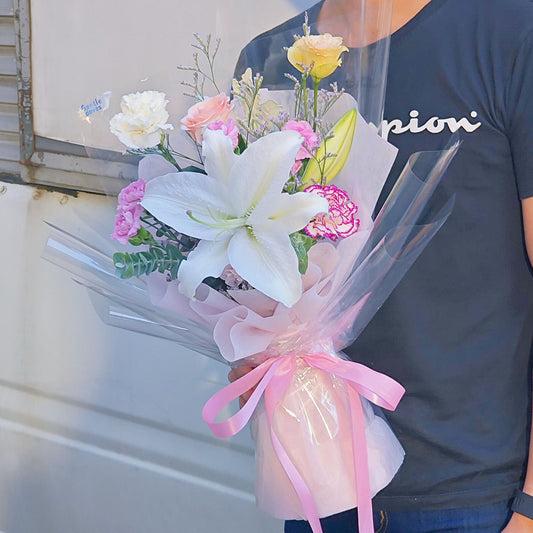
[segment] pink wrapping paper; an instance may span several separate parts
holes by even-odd
[[[282,361],[286,357],[293,358],[294,373],[283,378],[287,387],[280,398],[273,401],[269,415],[262,400],[256,407],[248,405],[223,427],[219,436],[229,436],[239,431],[254,411],[253,427],[256,455],[256,499],[259,507],[274,516],[284,519],[308,519],[328,516],[358,505],[357,482],[357,467],[354,463],[354,431],[364,431],[368,456],[369,488],[365,489],[368,499],[389,483],[402,463],[404,454],[400,444],[384,420],[376,416],[369,402],[362,397],[363,416],[359,422],[354,421],[346,382],[332,371],[311,367],[301,356],[332,352],[332,339],[317,339],[313,331],[308,329],[320,316],[322,309],[335,298],[369,233],[361,232],[335,245],[325,242],[319,243],[310,249],[308,270],[303,277],[304,290],[301,299],[290,309],[255,290],[231,292],[234,301],[203,285],[193,301],[179,295],[175,284],[165,284],[153,276],[149,279],[153,286],[152,295],[155,305],[183,313],[183,306],[187,305],[185,316],[195,315],[212,327],[214,339],[224,358],[231,362],[257,365],[266,361]],[[304,492],[308,491],[316,509],[310,509],[302,501],[302,490],[295,489],[295,481],[286,473],[287,465],[280,462],[280,453],[272,442],[276,439],[303,480]],[[368,295],[353,305],[342,317],[351,324],[366,301]],[[280,393],[280,385],[269,383],[265,386],[266,397]],[[218,409],[236,397],[223,394],[224,400],[215,401]],[[331,360],[342,362],[338,354]],[[319,524],[314,524],[314,531],[320,531]]]
[[[345,381],[336,376],[300,363],[283,398],[274,415],[273,428],[293,463],[302,475],[314,498],[319,517],[325,517],[357,506],[357,500],[352,435],[352,420]],[[272,445],[268,420],[264,403],[260,403],[253,419],[252,432],[256,445],[256,497],[259,508],[281,519],[306,519],[305,514],[298,496],[283,467]],[[363,406],[370,478],[371,497],[390,482],[402,463],[404,455],[403,449],[385,421],[375,415],[371,404],[363,398]]]

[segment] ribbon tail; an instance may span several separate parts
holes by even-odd
[[[285,451],[274,430],[271,424],[271,432],[272,442],[277,455],[295,490],[304,510],[305,519],[308,521],[313,533],[323,533],[316,505],[313,497],[307,485]]]
[[[265,392],[265,405],[269,421],[270,431],[273,446],[277,456],[290,481],[293,486],[300,501],[305,518],[309,523],[313,533],[323,533],[319,518],[318,511],[314,499],[308,486],[286,452],[275,431],[273,425],[274,410],[281,400],[290,383],[295,371],[295,363],[292,359],[290,372],[280,375],[276,375],[271,381]]]
[[[363,410],[359,393],[351,387],[349,387],[350,408],[354,422],[352,426],[353,442],[353,450],[356,490],[358,513],[358,519],[359,533],[373,533],[374,531],[369,469],[367,448],[365,430],[365,423]]]

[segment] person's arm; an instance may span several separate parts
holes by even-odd
[[[522,200],[522,208],[524,229],[525,243],[530,262],[533,267],[533,197]],[[533,520],[518,513],[513,513],[509,523],[502,533],[533,533]],[[532,426],[528,459],[528,466],[524,483],[522,490],[526,493],[533,496],[533,428]]]
[[[522,200],[523,220],[524,225],[525,241],[527,250],[530,262],[533,266],[533,197]]]
[[[515,512],[513,513],[507,526],[503,529],[502,533],[533,533],[533,520],[525,516]],[[528,459],[528,466],[523,488],[522,489],[525,493],[533,496],[533,431],[532,429]],[[529,251],[530,259],[533,254]],[[532,250],[530,246],[528,250]]]

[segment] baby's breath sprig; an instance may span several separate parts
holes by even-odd
[[[320,98],[322,102],[322,108],[320,111],[321,116],[324,116],[339,99],[345,92],[344,88],[338,90],[337,82],[333,82],[335,83],[330,84],[330,90],[322,89],[320,91]]]
[[[202,102],[205,98],[205,83],[210,81],[217,93],[221,92],[217,85],[214,66],[216,57],[220,46],[220,39],[215,39],[213,43],[211,35],[208,35],[205,41],[200,37],[198,33],[195,33],[193,38],[197,41],[190,46],[199,51],[193,53],[194,66],[178,65],[179,70],[192,72],[193,78],[192,82],[184,81],[180,84],[193,90],[183,94],[190,97]]]
[[[259,92],[263,83],[263,78],[259,73],[252,77],[251,69],[247,69],[240,81],[234,80],[232,87],[232,94],[235,100],[240,102],[245,107],[246,122],[239,120],[238,123],[246,132],[246,144],[251,136],[257,137],[256,130],[262,126],[256,124],[254,119],[259,103]]]
[[[286,124],[291,118],[291,116],[288,112],[282,111],[278,114],[277,118],[272,120],[272,124],[274,125],[276,129],[281,131]]]
[[[309,73],[313,65],[308,65],[300,64],[303,70],[301,73],[301,80],[296,79],[295,77],[289,74],[284,75],[295,82],[294,88],[295,98],[295,107],[294,111],[295,117],[299,120],[304,120],[308,122],[311,122],[309,114],[309,110],[313,108],[313,100],[308,88],[307,81],[309,77]]]

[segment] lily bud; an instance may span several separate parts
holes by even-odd
[[[326,185],[332,181],[342,169],[347,159],[351,149],[354,135],[357,116],[357,109],[351,109],[342,116],[333,127],[317,151],[314,158],[310,160],[302,178],[302,185],[306,187],[313,184],[319,184]],[[326,154],[335,154],[330,157],[324,158]]]

